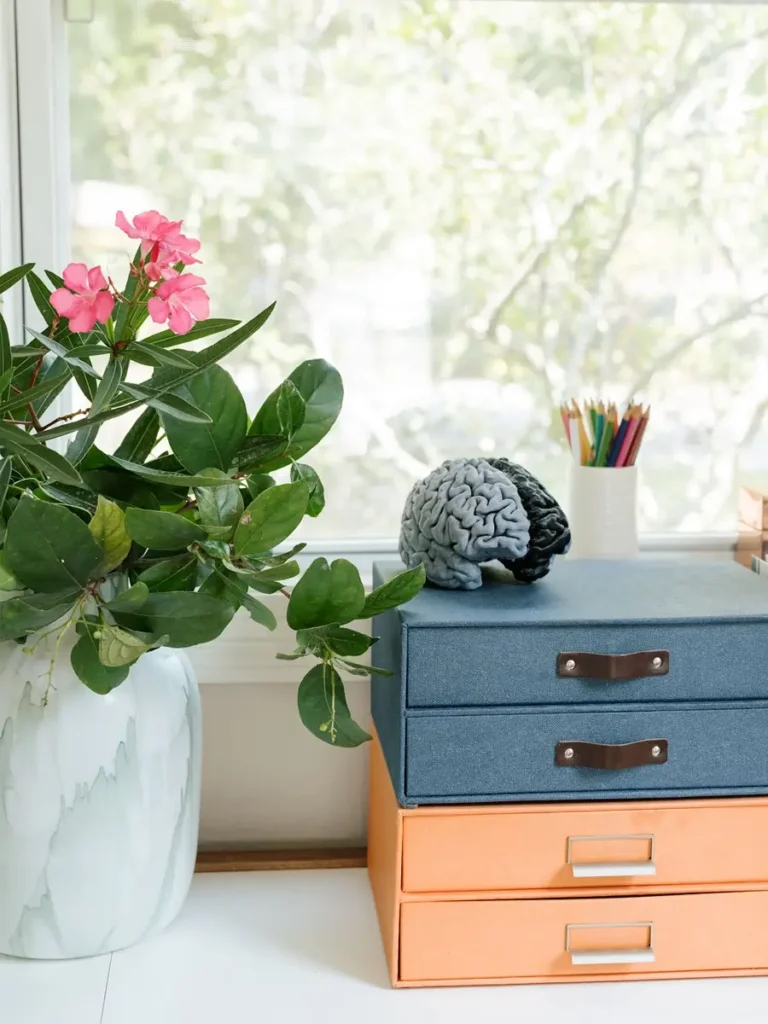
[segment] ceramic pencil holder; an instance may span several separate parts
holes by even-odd
[[[635,557],[638,553],[637,513],[637,470],[636,466],[620,467],[596,467],[572,465],[569,516],[572,540],[569,557],[586,559]]]

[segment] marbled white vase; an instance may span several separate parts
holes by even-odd
[[[166,648],[144,655],[132,668],[126,681],[105,697],[91,692],[75,676],[68,660],[74,636],[61,644],[48,685],[52,637],[42,641],[33,652],[12,642],[0,643],[0,953],[18,957],[56,959],[98,955],[129,946],[168,924],[182,908],[192,877],[197,846],[201,774],[201,721],[199,691],[186,655]]]

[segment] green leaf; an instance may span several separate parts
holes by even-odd
[[[235,609],[225,601],[200,592],[153,592],[137,614],[120,614],[119,622],[124,627],[168,636],[167,645],[174,648],[182,648],[209,642],[220,635],[232,619]]]
[[[297,527],[305,514],[308,500],[308,488],[304,482],[277,485],[263,492],[245,509],[235,532],[234,546],[237,557],[265,553],[286,539]]]
[[[68,350],[68,358],[76,357],[79,358],[97,356],[104,356],[108,357],[112,356],[113,351],[108,345],[93,343],[76,346]]]
[[[79,473],[69,461],[57,452],[48,448],[35,437],[14,426],[4,423],[0,425],[0,445],[15,454],[20,455],[50,478],[67,484],[82,485],[83,481]]]
[[[141,364],[156,367],[168,366],[186,368],[192,368],[194,365],[189,358],[173,351],[164,349],[145,342],[133,341],[125,351],[128,358]]]
[[[277,565],[256,571],[255,576],[258,580],[283,581],[300,575],[300,567],[296,561],[287,561]]]
[[[129,384],[123,383],[121,389],[150,407],[165,415],[166,424],[170,419],[194,424],[207,424],[211,422],[210,416],[186,400],[174,394],[165,394],[157,395],[144,385]]]
[[[0,591],[5,593],[25,590],[20,581],[13,575],[7,567],[4,552],[0,549]]]
[[[71,371],[50,376],[18,394],[11,397],[0,403],[0,416],[31,403],[35,404],[40,400],[62,389],[71,375]],[[50,437],[60,436],[77,430],[82,421],[63,425],[63,429],[58,428],[43,432],[38,436],[47,440]]]
[[[106,368],[95,393],[87,419],[92,419],[105,409],[111,407],[112,401],[123,380],[125,369],[125,365],[121,360],[111,359]]]
[[[246,608],[253,620],[272,631],[277,628],[277,621],[273,613],[268,607],[241,588],[240,584],[231,579],[227,572],[216,566],[213,573],[222,579],[226,588],[236,594],[241,605]]]
[[[0,511],[5,502],[11,475],[12,467],[12,459],[9,457],[0,461]]]
[[[146,569],[139,575],[138,580],[146,585],[151,592],[191,591],[195,589],[198,563],[197,558],[193,555],[185,553],[158,562]]]
[[[336,658],[336,663],[344,668],[348,672],[353,675],[362,677],[369,676],[382,676],[389,677],[393,675],[391,671],[379,668],[369,664],[365,664],[349,661],[343,658]]]
[[[191,544],[206,538],[206,533],[201,527],[177,514],[159,511],[153,511],[130,507],[125,512],[125,525],[128,535],[139,544],[148,549],[176,551],[186,548]]]
[[[21,498],[9,521],[6,539],[6,556],[8,567],[28,588],[40,592],[48,593],[84,586],[98,572],[102,559],[102,551],[87,527],[77,515],[65,507],[29,498]]]
[[[131,262],[132,267],[129,271],[125,284],[122,290],[122,295],[129,301],[118,303],[114,316],[115,322],[115,338],[119,341],[127,341],[131,333],[127,330],[129,319],[134,308],[131,304],[131,300],[137,300],[143,290],[143,285],[140,292],[140,278],[133,268],[137,267],[142,258],[141,247],[138,246]]]
[[[32,590],[48,593],[85,586],[98,570],[101,562],[101,550],[83,521],[66,507],[38,501],[33,498],[23,498],[16,506],[10,519],[5,544],[5,555],[8,567],[15,576]]]
[[[358,656],[364,654],[377,640],[367,634],[345,628],[341,626],[331,626],[324,633],[324,639],[333,653],[343,657],[350,656]]]
[[[67,447],[67,459],[73,465],[79,465],[86,457],[92,448],[98,436],[99,427],[90,425],[81,428]]]
[[[279,433],[290,439],[302,425],[306,414],[306,403],[293,381],[289,378],[281,383],[277,389],[276,406],[276,413],[279,426]]]
[[[149,589],[144,582],[139,581],[129,588],[107,603],[106,607],[112,612],[129,612],[138,610],[146,601],[149,595]]]
[[[35,264],[33,263],[27,263],[6,272],[0,276],[0,294],[4,292],[20,281],[31,271]]]
[[[50,326],[56,314],[50,303],[50,297],[51,291],[39,277],[31,269],[26,276],[26,282],[33,299],[38,310],[45,321]]]
[[[71,355],[70,351],[62,344],[44,334],[26,326],[26,331],[34,337],[47,349],[69,364],[86,374],[97,378],[100,376],[93,367],[76,357]]]
[[[149,385],[159,394],[178,387],[206,368],[220,363],[261,328],[268,319],[275,307],[273,303],[250,320],[242,324],[233,332],[199,352],[189,354],[196,368],[190,371],[175,371],[170,369],[157,371],[150,380]],[[184,338],[191,338],[191,332]]]
[[[4,398],[8,395],[12,382],[14,374],[13,367],[0,375],[0,398]]]
[[[199,488],[195,490],[199,518],[201,524],[211,536],[229,539],[233,534],[236,526],[244,510],[243,500],[239,487],[222,471],[206,468],[202,472],[212,475],[220,473],[223,482],[221,486],[210,488]]]
[[[117,449],[115,454],[118,458],[142,465],[151,453],[157,441],[160,423],[159,416],[155,409],[147,408],[138,418],[132,426]]]
[[[126,529],[125,512],[116,504],[99,494],[96,512],[88,525],[88,529],[98,544],[102,552],[102,569],[106,574],[118,567],[128,555],[131,547],[131,539]]]
[[[294,434],[284,456],[275,459],[264,468],[269,471],[289,464],[291,460],[298,460],[327,434],[337,419],[343,403],[343,384],[338,371],[324,360],[314,359],[303,363],[292,372],[289,377],[303,398],[306,407],[302,425]],[[253,420],[249,433],[257,435],[280,433],[280,420],[278,415],[277,404],[280,391],[279,386],[265,401]]]
[[[97,498],[91,491],[80,488],[68,487],[64,485],[57,485],[46,482],[39,485],[39,492],[57,502],[84,512],[90,517],[94,514],[97,508]],[[35,495],[39,496],[36,490]]]
[[[49,270],[46,270],[45,273],[51,282],[54,288],[58,288],[65,287],[65,283],[63,277]]]
[[[369,594],[360,613],[361,618],[372,617],[392,608],[397,607],[409,601],[418,594],[424,585],[426,578],[425,568],[422,564],[412,569],[406,570],[395,575]]]
[[[324,663],[313,668],[306,674],[300,684],[298,692],[298,707],[301,720],[308,730],[324,742],[341,747],[356,747],[370,739],[369,735],[352,719],[341,678],[332,666]]]
[[[252,620],[272,631],[277,628],[277,621],[273,613],[269,608],[246,591],[241,598],[242,605],[248,612]]]
[[[271,476],[264,474],[249,475],[246,479],[246,484],[249,492],[252,499],[256,497],[261,493],[271,487],[275,486],[275,481]]]
[[[228,330],[239,325],[240,321],[231,319],[215,318],[211,318],[194,324],[190,331],[183,335],[179,335],[170,330],[163,331],[153,335],[146,339],[146,343],[155,348],[159,347],[166,348],[173,347]]]
[[[240,471],[247,472],[262,465],[270,463],[287,449],[288,443],[288,438],[275,435],[262,435],[247,438],[239,451],[234,455],[233,460]]]
[[[259,561],[260,565],[267,567],[282,565],[289,561],[306,548],[306,543],[301,542],[295,545],[289,550],[276,555],[271,555],[269,558],[259,557]]]
[[[116,626],[104,624],[99,627],[99,659],[104,666],[111,668],[117,668],[127,666],[133,663],[144,653],[149,650],[151,646],[129,632]]]
[[[212,570],[200,587],[199,592],[223,600],[232,605],[236,612],[241,607],[243,595],[247,592],[247,585],[244,579],[225,569],[218,571]]]
[[[151,466],[141,465],[113,455],[110,459],[123,469],[153,483],[162,484],[183,489],[188,489],[192,487],[216,487],[221,486],[221,475],[211,475],[204,472],[191,475],[155,469]]]
[[[102,663],[99,654],[99,641],[94,634],[98,629],[94,625],[81,622],[77,627],[79,637],[72,650],[70,657],[71,666],[82,683],[97,694],[105,695],[125,681],[129,673],[129,666],[108,667]]]
[[[291,467],[291,481],[305,480],[309,489],[309,500],[307,510],[307,514],[312,517],[316,517],[323,511],[325,503],[324,487],[316,471],[310,466],[296,462]]]
[[[206,467],[216,467],[221,470],[229,469],[246,436],[248,424],[244,399],[229,373],[219,366],[212,366],[189,381],[182,393],[193,404],[209,415],[211,423],[203,425],[184,422],[163,416],[163,423],[172,450],[182,464],[189,472],[194,473]]]
[[[358,617],[364,605],[365,599],[364,587],[357,569],[352,563],[344,559],[338,559],[329,565],[325,557],[314,560],[293,589],[288,605],[287,620],[290,627],[296,630],[338,623],[346,623]]]
[[[0,375],[4,380],[9,370],[11,373],[11,380],[13,373],[13,359],[8,329],[2,314],[0,314]],[[10,380],[0,388],[0,398],[4,399],[7,392]]]
[[[176,390],[183,384],[190,380],[209,367],[218,364],[245,342],[266,322],[274,308],[274,303],[250,320],[239,326],[235,331],[199,352],[188,353],[195,366],[190,370],[174,369],[170,368],[157,370],[149,380],[142,387],[145,393],[161,396]],[[191,332],[185,337],[190,338]],[[149,399],[144,399],[150,404]]]
[[[199,542],[199,548],[206,553],[217,559],[224,559],[229,557],[229,546],[225,541],[218,539],[207,539]]]
[[[68,588],[61,591],[20,596],[0,603],[0,641],[16,639],[41,629],[57,621],[71,610],[80,591]]]

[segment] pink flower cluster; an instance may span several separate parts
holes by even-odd
[[[139,214],[130,222],[120,210],[114,223],[131,238],[139,240],[141,257],[138,267],[150,316],[155,323],[166,323],[175,334],[185,335],[197,321],[207,319],[209,315],[209,298],[202,286],[206,283],[202,277],[176,269],[181,265],[185,267],[201,262],[195,256],[200,247],[200,241],[181,234],[182,221],[171,221],[154,210]],[[55,290],[49,299],[57,313],[69,319],[70,329],[77,333],[90,332],[97,322],[104,323],[110,319],[115,305],[115,294],[122,302],[127,300],[112,291],[99,266],[89,269],[83,263],[70,263],[63,272],[64,287]]]

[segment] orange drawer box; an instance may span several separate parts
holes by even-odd
[[[371,793],[369,831],[369,871],[393,986],[403,986],[654,979],[768,973],[768,798],[753,798],[605,803],[401,808],[397,803],[376,737],[371,750]]]

